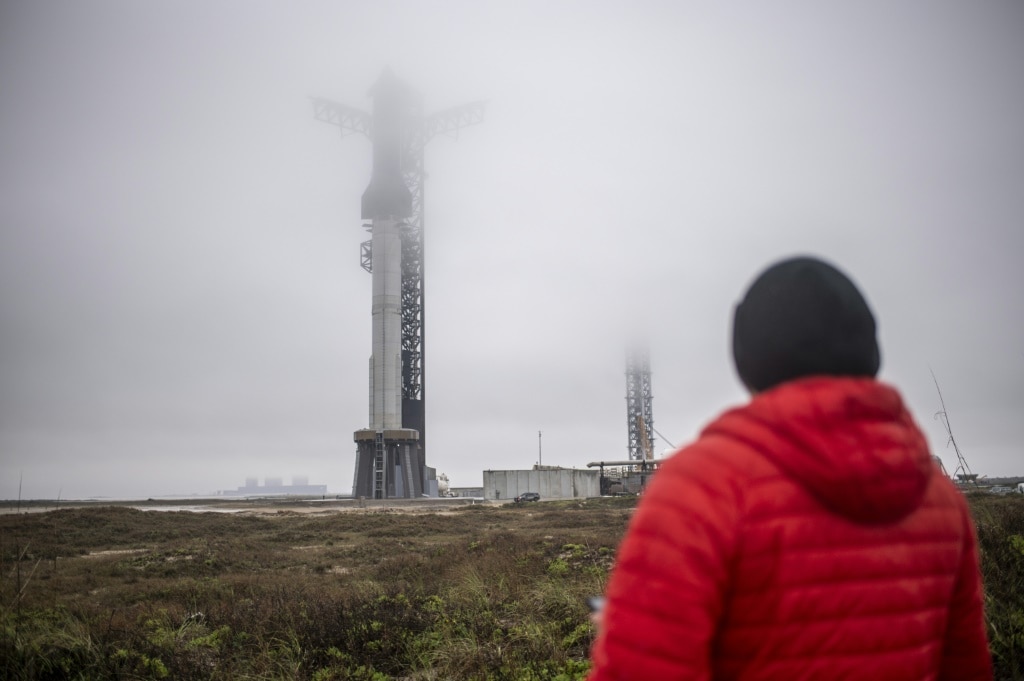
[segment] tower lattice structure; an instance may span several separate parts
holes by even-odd
[[[628,459],[642,461],[650,457],[653,450],[653,439],[654,427],[652,405],[651,376],[649,354],[645,349],[627,352],[626,367],[626,389],[628,444]]]

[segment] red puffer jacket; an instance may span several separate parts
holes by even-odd
[[[963,496],[936,469],[924,440],[895,390],[871,379],[813,377],[787,383],[754,397],[748,405],[725,413],[702,433],[699,441],[675,454],[654,476],[624,538],[608,588],[603,627],[592,652],[591,681],[616,679],[897,681],[990,679],[992,673],[984,626],[977,550],[971,521]]]

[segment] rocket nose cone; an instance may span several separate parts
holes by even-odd
[[[389,67],[385,67],[378,79],[370,89],[368,93],[371,98],[375,100],[385,99],[386,100],[396,100],[400,101],[413,99],[413,90],[403,81],[397,77]]]

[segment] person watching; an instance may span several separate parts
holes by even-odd
[[[830,681],[982,680],[993,676],[983,617],[982,589],[974,529],[964,498],[934,463],[925,440],[896,389],[876,379],[880,363],[875,320],[864,297],[849,278],[832,265],[814,257],[795,257],[771,265],[755,279],[734,311],[732,352],[739,377],[753,395],[746,405],[726,411],[706,427],[695,442],[674,454],[651,480],[621,544],[608,586],[598,634],[592,650],[589,681],[640,679]]]

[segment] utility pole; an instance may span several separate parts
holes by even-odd
[[[542,431],[538,431],[538,468],[542,467]]]
[[[941,410],[935,414],[935,418],[940,420],[944,426],[948,436],[947,445],[952,444],[957,457],[958,464],[953,476],[954,481],[958,481],[962,484],[972,484],[977,486],[977,475],[972,472],[965,457],[961,452],[953,435],[947,412],[944,404],[944,400],[936,378],[934,372],[930,370],[940,399]],[[941,458],[939,462],[941,466]]]

